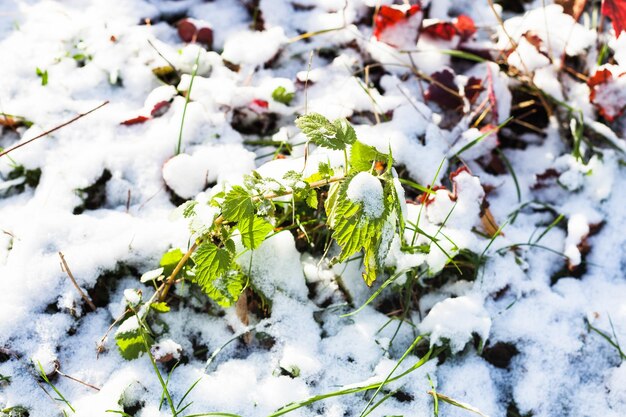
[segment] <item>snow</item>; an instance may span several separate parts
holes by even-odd
[[[236,64],[260,65],[272,59],[279,51],[279,49],[286,40],[283,30],[279,27],[262,32],[251,32],[247,31],[234,34],[225,42],[223,54],[223,58]]]
[[[469,296],[462,296],[455,298],[448,298],[436,304],[420,324],[419,328],[421,332],[426,333],[430,335],[431,345],[435,345],[443,342],[448,342],[453,352],[460,352],[472,338],[473,333],[477,334],[483,342],[487,340],[491,326],[491,320],[480,299]]]
[[[163,390],[146,353],[128,362],[120,356],[114,336],[136,332],[140,324],[135,316],[117,323],[128,308],[150,300],[165,270],[158,265],[162,254],[173,248],[187,249],[220,216],[220,208],[207,203],[254,171],[285,185],[288,170],[314,175],[320,163],[328,163],[339,177],[343,173],[344,153],[308,145],[292,120],[308,111],[351,120],[360,141],[394,155],[394,185],[407,226],[401,240],[386,223],[383,238],[392,245],[373,288],[364,285],[360,257],[333,264],[337,245],[314,247],[294,230],[277,230],[257,249],[249,252],[237,241],[237,264],[250,279],[247,324],[240,317],[242,306],[222,309],[188,283],[176,283],[168,299],[169,313],[154,313],[152,354],[176,404],[198,380],[186,398],[186,414],[219,412],[265,417],[287,403],[386,378],[419,333],[428,339],[416,351],[442,345],[451,349],[382,391],[400,390],[371,414],[432,416],[431,378],[437,392],[498,417],[514,404],[521,416],[626,416],[626,368],[618,350],[585,323],[623,344],[626,339],[626,236],[624,134],[626,35],[614,38],[607,20],[598,34],[587,10],[578,24],[557,5],[526,1],[521,14],[495,4],[505,23],[502,29],[487,0],[423,1],[423,11],[387,31],[381,42],[371,37],[374,8],[395,2],[370,0],[261,0],[255,24],[249,2],[228,0],[28,1],[0,2],[0,112],[26,118],[33,126],[0,126],[0,146],[7,150],[109,100],[109,105],[0,158],[0,381],[0,410],[23,405],[33,417],[71,414],[71,409],[45,395],[37,364],[81,416],[106,416],[138,407],[137,416],[169,416],[168,405],[159,403]],[[484,90],[463,109],[444,111],[423,98],[430,74],[446,66],[455,69],[456,79],[480,78]],[[555,103],[546,126],[536,133],[512,122],[455,157],[459,150],[521,110],[516,93],[530,85],[573,107],[572,113]],[[420,19],[451,21],[460,14],[471,15],[480,30],[466,45],[416,34]],[[361,205],[367,217],[378,220],[384,211],[382,181],[369,173],[358,173],[347,187],[348,198]],[[300,417],[358,415],[370,397],[356,394],[333,397],[287,414]],[[182,42],[174,25],[180,15],[204,22],[214,29],[214,50]],[[462,47],[491,52],[496,62],[471,63],[441,52]],[[580,159],[573,152],[569,130],[580,109],[585,125]],[[594,87],[594,103],[590,101],[590,86],[563,66],[587,76],[609,68],[613,80]],[[247,111],[259,126],[275,117],[273,127],[245,132],[236,124],[238,111]],[[170,63],[181,73],[180,82],[166,86],[151,71]],[[61,251],[77,283],[98,307],[92,312],[59,264]],[[33,188],[15,168],[42,169],[39,183]],[[403,272],[358,314],[344,316],[360,307],[396,272]],[[502,234],[492,237],[482,221],[487,206]],[[295,95],[289,106],[273,99],[272,94],[279,85]],[[399,179],[438,188],[426,198]],[[440,402],[442,416],[464,416],[468,411]],[[192,218],[182,218],[181,199],[197,202]],[[403,318],[404,287],[416,289]],[[420,359],[410,353],[394,375],[407,369]],[[603,65],[597,66],[598,45],[610,46]],[[514,353],[504,364],[497,354],[503,345]],[[129,126],[119,124],[141,114],[149,120]],[[296,42],[299,34],[333,29]],[[176,152],[187,95],[180,154]],[[162,114],[152,115],[154,106],[167,101]],[[35,68],[49,72],[45,87]],[[278,160],[270,142],[283,143]],[[86,190],[108,177],[89,198]],[[565,219],[547,230],[560,214]]]
[[[384,211],[383,187],[379,179],[366,172],[361,172],[351,179],[346,192],[347,198],[353,202],[362,205],[364,215],[371,219],[378,219]]]

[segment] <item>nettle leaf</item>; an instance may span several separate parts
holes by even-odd
[[[309,140],[319,146],[337,150],[341,150],[345,149],[347,145],[356,142],[356,134],[353,128],[347,120],[343,119],[337,119],[332,123],[325,117],[317,113],[311,113],[300,117],[295,122]]]
[[[218,248],[215,244],[207,242],[200,245],[196,251],[194,258],[196,264],[195,275],[191,280],[200,286],[207,296],[214,300],[220,305],[224,307],[229,307],[237,300],[246,283],[245,278],[233,263],[234,243],[231,241],[226,243],[226,248]]]
[[[320,162],[318,166],[318,172],[316,172],[304,180],[305,181],[310,184],[316,182],[324,180],[328,180],[334,176],[334,171],[329,163]]]
[[[138,316],[131,316],[122,323],[115,335],[115,339],[121,355],[124,359],[129,360],[136,359],[142,352],[146,352],[146,348],[143,337],[145,337],[149,347],[154,343],[154,342],[150,335],[141,329],[140,324],[136,321]],[[131,324],[124,330],[127,323]],[[136,322],[128,322],[128,320],[133,320]]]
[[[319,201],[318,200],[317,191],[314,189],[309,189],[308,194],[306,198],[306,202],[308,206],[314,209],[318,208]]]
[[[170,311],[170,307],[164,302],[155,302],[150,304],[150,307],[154,310],[160,313],[166,313]]]
[[[245,217],[240,220],[237,226],[241,234],[242,242],[245,247],[249,249],[256,249],[264,240],[269,233],[273,231],[273,227],[272,224],[260,217],[256,216],[248,216],[250,217]]]
[[[163,268],[162,274],[167,276],[171,274],[177,265],[184,255],[182,251],[178,248],[170,250],[163,255],[158,265]]]
[[[357,172],[368,171],[376,167],[376,162],[386,162],[389,166],[389,155],[380,152],[374,147],[363,143],[359,141],[355,141],[352,145],[350,153],[350,168],[352,172]]]
[[[202,287],[204,292],[213,300],[221,306],[226,308],[235,304],[247,283],[247,277],[237,269],[233,269],[211,281],[206,283],[206,285]]]
[[[120,334],[116,334],[115,339],[121,355],[125,360],[130,360],[138,358],[141,353],[146,351],[141,334],[137,331],[135,332]]]
[[[194,271],[195,273],[194,282],[203,287],[206,283],[211,281],[217,277],[226,273],[230,268],[233,258],[233,254],[227,249],[223,248],[219,248],[214,244],[210,242],[203,242],[196,250],[193,259],[196,264]]]
[[[330,189],[326,207],[329,227],[333,230],[333,237],[342,250],[337,260],[342,262],[363,249],[363,262],[365,270],[363,274],[363,278],[368,286],[372,285],[381,269],[393,239],[397,221],[397,217],[395,213],[398,202],[394,185],[392,181],[385,181],[383,189],[383,200],[384,210],[379,218],[372,218],[366,215],[361,203],[352,201],[346,196],[350,181],[355,177],[352,176],[334,190]]]
[[[278,86],[272,93],[272,99],[283,104],[287,105],[291,104],[290,103],[293,99],[296,93],[292,92],[287,92],[287,90],[282,86]]]
[[[251,195],[249,194],[247,190],[240,186],[233,186],[233,188],[226,194],[223,205],[222,214],[227,220],[234,221],[238,221],[243,218],[253,215],[255,208],[254,202]]]

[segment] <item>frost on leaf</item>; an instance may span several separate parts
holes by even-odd
[[[418,5],[405,6],[401,5],[390,5],[392,6],[382,5],[375,17],[374,28],[373,34],[376,39],[392,46],[396,46],[403,41],[414,41],[417,37],[418,31],[422,20],[421,7]]]
[[[590,89],[590,101],[595,105],[599,112],[606,120],[611,121],[622,114],[626,105],[626,73],[621,72],[616,75],[613,71],[619,71],[619,67],[611,65],[607,65],[597,70],[596,72],[587,82]]]
[[[356,134],[349,122],[345,119],[338,119],[331,123],[327,118],[320,114],[316,113],[311,113],[306,115],[299,117],[295,122],[309,140],[319,146],[337,150],[341,150],[345,149],[347,145],[354,143],[356,140]]]
[[[343,184],[332,187],[326,205],[329,226],[333,231],[332,237],[342,249],[337,261],[343,262],[362,249],[364,253],[363,263],[365,268],[363,275],[366,285],[371,286],[381,269],[389,248],[396,223],[395,208],[398,203],[393,181],[386,181],[383,188],[380,184],[380,180],[367,173],[361,173],[346,180]],[[372,217],[371,208],[366,208],[366,204],[372,204],[373,202],[350,198],[349,191],[352,181],[363,182],[358,179],[359,175],[369,176],[378,183],[374,192],[374,195],[367,198],[381,198],[376,203],[381,205],[375,209],[381,211],[377,217]],[[371,179],[367,179],[366,183],[370,183]],[[363,197],[359,194],[359,198]]]

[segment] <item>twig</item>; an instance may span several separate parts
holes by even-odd
[[[104,335],[97,344],[97,351],[96,358],[98,358],[99,354],[105,349],[104,347],[104,343],[109,334],[116,324],[123,320],[126,316],[127,314],[131,312],[131,310],[127,309],[120,315],[120,316],[116,318],[112,324],[109,327]]]
[[[77,283],[66,261],[62,252],[58,252],[62,263],[62,270],[67,273],[68,276],[84,301],[88,304],[92,311],[96,311],[96,306],[92,301],[82,290]]]
[[[100,388],[97,387],[88,383],[66,374],[56,369],[56,373],[64,377],[79,383],[93,389],[97,391],[100,391]]]
[[[96,107],[84,113],[79,114],[73,118],[68,121],[61,124],[49,130],[48,130],[37,136],[3,151],[0,155],[1,157],[9,153],[38,139],[58,130],[70,124],[91,113],[101,108],[110,102],[107,100]]]

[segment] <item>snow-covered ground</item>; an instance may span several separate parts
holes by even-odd
[[[107,105],[63,128],[0,157],[0,406],[2,416],[109,416],[121,411],[140,417],[172,415],[147,354],[128,361],[121,356],[109,327],[130,305],[155,293],[152,284],[139,282],[143,273],[155,269],[166,250],[190,246],[189,224],[171,213],[185,199],[200,201],[197,221],[214,216],[216,208],[203,205],[213,195],[239,182],[254,169],[266,177],[303,169],[304,137],[293,123],[297,115],[315,111],[331,119],[346,117],[353,123],[359,140],[393,154],[399,176],[420,184],[446,186],[421,199],[407,186],[405,218],[438,241],[406,228],[405,240],[430,251],[404,251],[396,237],[386,261],[389,273],[369,289],[362,280],[360,260],[333,266],[301,250],[288,230],[276,234],[240,260],[250,268],[253,285],[272,302],[269,318],[250,316],[251,333],[234,307],[223,309],[185,286],[179,286],[155,329],[157,343],[151,350],[165,379],[178,359],[167,384],[174,403],[192,404],[179,415],[219,412],[249,417],[267,416],[289,402],[385,379],[418,334],[450,349],[405,377],[384,386],[384,395],[394,392],[370,416],[433,416],[433,390],[491,416],[626,416],[626,366],[615,344],[626,343],[626,175],[624,158],[626,35],[617,38],[607,20],[599,35],[591,1],[578,23],[550,1],[519,2],[529,13],[491,6],[488,0],[434,0],[414,6],[379,7],[393,2],[370,0],[98,0],[36,1],[0,0],[0,147],[9,149],[109,100]],[[328,397],[287,416],[359,416],[374,392]],[[398,294],[407,277],[400,277],[357,315],[342,316],[361,306],[393,272],[411,269],[422,275],[404,322],[398,319]],[[347,191],[350,198],[366,205],[369,216],[378,217],[382,208],[368,204],[382,193],[379,181],[360,173]],[[175,24],[187,16],[197,29],[212,27],[212,45],[183,42]],[[341,167],[344,153],[310,147],[307,168],[323,161]],[[469,253],[483,265],[459,276],[447,257]],[[152,70],[172,65],[183,76],[168,86]],[[60,251],[78,284],[97,306],[92,312],[62,267]],[[441,416],[465,416],[472,412],[439,401]],[[463,50],[501,63],[453,58],[448,50]],[[268,140],[289,144],[292,152],[283,159],[274,159],[276,147],[266,145]],[[410,353],[393,375],[409,368],[420,359]],[[291,102],[273,97],[279,86],[295,96]],[[56,389],[40,378],[39,363]],[[387,11],[402,17],[379,20]],[[547,117],[541,99],[552,111]]]

